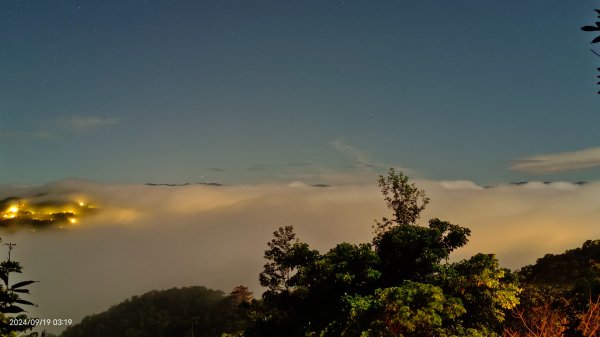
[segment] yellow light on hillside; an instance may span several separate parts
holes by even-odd
[[[73,218],[69,218],[69,222],[72,224],[76,224],[77,223],[77,219]]]
[[[82,207],[85,206],[85,203],[81,202],[77,203],[80,204],[78,205]]]
[[[11,206],[8,210],[8,212],[13,213],[17,213],[19,210],[18,206]]]

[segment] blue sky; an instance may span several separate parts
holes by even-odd
[[[523,180],[597,180],[600,173],[598,96],[595,75],[600,60],[589,51],[593,36],[578,29],[597,20],[594,1],[355,1],[11,1],[0,2],[0,183],[39,183],[72,177],[118,182],[185,182],[214,181],[230,184],[301,180],[311,183],[337,182],[331,177],[364,176],[370,179],[390,166],[404,167],[410,174],[427,179],[468,179],[484,185]]]

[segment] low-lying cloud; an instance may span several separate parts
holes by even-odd
[[[262,256],[273,231],[284,225],[294,225],[300,239],[323,252],[343,241],[355,243],[371,241],[373,220],[389,215],[376,184],[333,186],[318,188],[301,183],[269,185],[227,186],[190,185],[186,186],[156,186],[96,183],[87,181],[69,180],[37,187],[0,187],[0,199],[12,196],[28,199],[37,197],[80,201],[98,206],[98,213],[81,218],[77,226],[31,233],[28,229],[2,235],[5,242],[18,243],[12,255],[24,264],[26,278],[42,281],[32,288],[32,298],[39,306],[36,312],[40,317],[59,317],[79,320],[85,315],[100,311],[130,296],[154,289],[161,289],[175,286],[202,285],[227,291],[239,284],[247,285],[256,293],[260,293],[257,277],[264,263]],[[532,183],[484,188],[469,181],[417,181],[418,186],[426,190],[431,202],[422,219],[423,224],[428,218],[437,217],[470,228],[472,232],[470,243],[454,255],[454,260],[465,258],[477,252],[496,253],[504,267],[518,268],[548,253],[557,253],[581,245],[585,240],[600,238],[600,183],[594,182],[583,185],[567,183]]]
[[[600,166],[600,147],[596,147],[575,151],[558,153],[554,154],[536,155],[514,161],[510,167],[512,170],[529,173],[544,174],[558,173]]]

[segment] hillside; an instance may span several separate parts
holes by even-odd
[[[194,337],[203,336],[207,337],[218,336],[225,332],[237,331],[240,323],[236,312],[237,307],[231,297],[226,295],[221,291],[213,290],[199,286],[148,292],[140,296],[135,296],[101,313],[85,317],[82,322],[67,329],[59,336],[66,337],[170,337],[192,336],[192,325],[194,325]]]
[[[572,249],[560,254],[548,254],[537,260],[535,264],[527,266],[521,269],[520,273],[526,282],[535,285],[542,285],[559,288],[577,293],[583,295],[587,298],[591,295],[596,296],[600,294],[600,240],[588,240],[579,248]]]

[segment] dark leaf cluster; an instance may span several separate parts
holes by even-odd
[[[593,25],[588,25],[581,27],[581,31],[582,30],[586,32],[595,32],[600,33],[600,20]],[[598,35],[590,42],[593,44],[600,42],[600,35]],[[595,10],[598,15],[599,20],[600,18],[600,9],[595,9]],[[600,54],[593,50],[591,51],[596,55],[600,57]],[[600,72],[600,67],[596,69]],[[600,81],[596,84],[600,85]],[[598,75],[597,78],[600,78],[600,75]],[[600,91],[597,93],[600,94]]]

